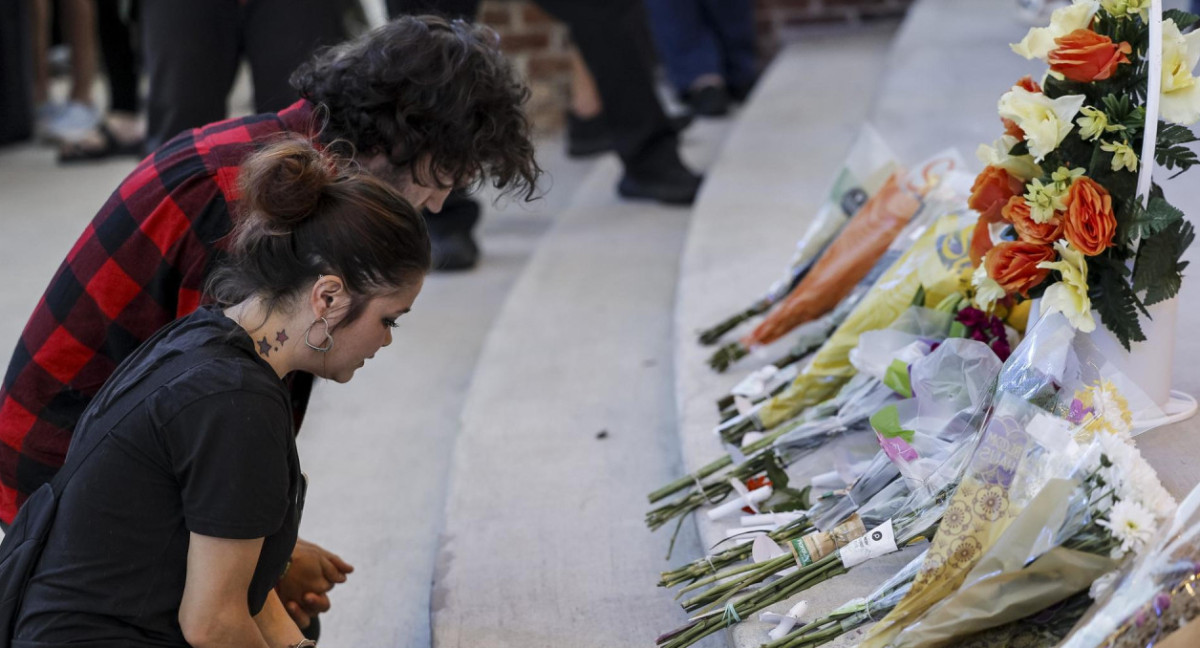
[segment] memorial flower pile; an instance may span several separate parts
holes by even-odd
[[[1042,313],[1062,312],[1077,329],[1088,333],[1096,328],[1095,314],[1128,350],[1130,343],[1145,340],[1138,314],[1149,316],[1147,307],[1176,296],[1187,262],[1180,259],[1194,237],[1193,227],[1154,184],[1139,196],[1139,175],[1152,163],[1183,173],[1197,163],[1197,156],[1185,145],[1197,139],[1188,126],[1200,120],[1200,86],[1193,71],[1200,60],[1200,32],[1190,30],[1200,18],[1178,11],[1165,12],[1159,96],[1147,98],[1149,28],[1145,2],[1125,0],[1078,0],[1054,12],[1049,26],[1035,28],[1011,48],[1021,56],[1046,62],[1050,68],[1041,84],[1025,76],[999,99],[998,110],[1005,132],[992,146],[980,146],[979,157],[987,165],[972,187],[970,206],[981,215],[970,244],[976,304],[985,312],[1015,299],[1042,298]],[[1160,120],[1147,127],[1147,106],[1156,104]],[[1143,148],[1144,139],[1152,132],[1153,147]],[[1151,160],[1140,159],[1146,150],[1153,151]]]
[[[813,648],[867,625],[860,648],[1052,646],[1066,638],[1070,648],[1090,648],[1119,637],[1137,643],[1152,616],[1164,624],[1172,595],[1199,609],[1200,563],[1172,559],[1200,545],[1200,488],[1180,512],[1132,441],[1132,435],[1164,419],[1162,410],[1102,350],[1110,347],[1090,334],[1103,325],[1127,349],[1145,338],[1139,318],[1178,293],[1194,228],[1150,180],[1151,164],[1182,173],[1200,161],[1187,145],[1198,140],[1188,126],[1199,120],[1200,17],[1171,10],[1162,22],[1162,52],[1150,57],[1150,3],[1145,0],[1074,0],[1012,47],[1017,54],[1046,63],[1045,77],[1020,79],[998,101],[1002,134],[977,152],[986,167],[975,177],[889,171],[882,183],[832,221],[825,210],[769,304],[705,332],[709,344],[748,318],[770,312],[754,331],[715,353],[710,363],[719,370],[799,327],[788,356],[748,375],[718,402],[724,456],[652,493],[647,522],[653,529],[697,511],[716,522],[747,512],[708,556],[661,574],[660,586],[680,588],[676,597],[690,618],[655,642],[661,648],[681,648],[757,616],[765,648]],[[867,561],[921,542],[928,548],[867,595],[834,609],[819,609],[819,593],[802,593]],[[1034,325],[1025,330],[1035,298],[1042,301]],[[1096,602],[1088,627],[1076,625]],[[851,279],[834,286],[833,274]]]

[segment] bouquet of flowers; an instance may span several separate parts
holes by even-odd
[[[705,505],[721,502],[737,488],[729,479],[745,481],[761,476],[767,478],[760,488],[771,486],[782,495],[786,495],[787,478],[783,470],[795,459],[833,436],[858,427],[866,429],[868,418],[888,402],[900,398],[884,380],[884,371],[880,370],[877,375],[864,374],[849,383],[830,401],[810,410],[808,419],[791,427],[785,426],[769,435],[752,440],[732,435],[737,427],[728,427],[721,431],[723,438],[730,443],[746,441],[741,450],[746,453],[736,465],[730,456],[702,469],[692,477],[679,479],[649,496],[652,503],[689,486],[696,486],[693,491],[669,503],[658,506],[647,514],[647,524],[653,531],[672,519],[687,514]],[[867,332],[861,337],[866,353],[884,368],[903,356],[905,365],[930,351],[930,345],[944,339],[951,327],[952,316],[948,313],[913,306],[886,329]],[[730,469],[714,480],[709,476],[732,464]]]
[[[765,294],[747,308],[700,333],[699,340],[704,345],[715,344],[728,332],[743,322],[764,313],[789,294],[804,277],[814,262],[847,222],[876,194],[896,167],[895,156],[872,126],[864,125],[839,173],[807,231],[797,243],[795,251],[783,276],[771,285]]]
[[[949,174],[962,167],[962,160],[954,150],[936,154],[911,173],[901,169],[893,172],[884,185],[846,224],[804,277],[780,304],[746,337],[717,351],[709,362],[718,369],[747,354],[749,349],[772,343],[797,327],[830,311],[852,292],[856,284],[868,277],[879,274],[911,244],[912,238],[901,238],[899,247],[892,245],[905,228],[921,227],[937,216],[922,208],[925,197],[940,186]],[[872,271],[889,252],[893,255],[877,270]]]
[[[1062,315],[1041,319],[1002,369],[994,408],[909,594],[883,621],[873,627],[863,646],[930,645],[1015,620],[1069,597],[1112,566],[1096,557],[1109,558],[1114,539],[1123,541],[1121,527],[1147,507],[1155,514],[1136,518],[1144,527],[1163,514],[1169,502],[1150,469],[1126,442],[1132,430],[1130,403],[1146,408],[1148,398],[1125,380]],[[1122,441],[1120,448],[1109,443],[1094,446],[1089,461],[1082,461],[1068,430],[1082,443],[1090,443],[1092,434],[1105,433]],[[1046,570],[1060,569],[1051,577],[1034,566],[1043,558]],[[1126,550],[1137,544],[1116,542]],[[1007,586],[1007,597],[996,593]]]
[[[1089,332],[1096,328],[1092,311],[1128,350],[1132,342],[1146,340],[1137,313],[1177,295],[1186,263],[1180,259],[1194,237],[1193,227],[1149,180],[1152,162],[1182,172],[1197,164],[1197,156],[1185,145],[1198,139],[1187,126],[1200,119],[1200,86],[1192,72],[1200,57],[1200,32],[1186,33],[1200,18],[1180,11],[1166,11],[1162,26],[1161,74],[1151,64],[1147,0],[1079,0],[1054,12],[1049,27],[1032,29],[1012,50],[1026,58],[1047,61],[1050,71],[1041,85],[1026,76],[999,99],[998,110],[1006,131],[992,147],[981,146],[980,157],[988,164],[973,186],[970,204],[980,215],[970,248],[977,270],[973,277],[978,305],[985,310],[1010,297],[1042,298],[1042,312],[1061,312],[1080,331]]]
[[[809,364],[786,389],[765,402],[755,415],[739,423],[745,429],[771,430],[792,419],[810,407],[828,399],[856,373],[849,360],[849,352],[855,348],[862,333],[886,327],[911,305],[935,306],[950,295],[963,294],[969,286],[965,285],[971,268],[968,255],[970,235],[977,217],[960,200],[935,198],[924,207],[936,213],[931,225],[919,232],[916,241],[879,279],[846,319],[816,353]]]
[[[1099,579],[1091,589],[1090,594],[1097,604],[1080,622],[1060,646],[1066,648],[1129,647],[1143,648],[1178,627],[1180,622],[1200,615],[1200,603],[1195,596],[1200,584],[1200,564],[1194,560],[1200,551],[1200,487],[1196,487],[1181,503],[1167,529],[1159,535],[1159,539],[1122,573],[1113,573]]]

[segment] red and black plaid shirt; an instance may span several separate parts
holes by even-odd
[[[160,327],[197,309],[206,277],[221,254],[238,196],[237,179],[241,162],[256,149],[287,131],[308,135],[313,132],[313,107],[303,100],[276,114],[266,114],[220,122],[176,136],[143,161],[119,186],[80,237],[56,273],[22,333],[0,389],[0,519],[10,523],[23,501],[61,468],[76,421],[117,365]],[[298,380],[295,404],[298,420],[303,412],[310,380]]]

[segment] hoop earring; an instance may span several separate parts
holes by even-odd
[[[315,351],[323,353],[327,352],[332,348],[334,340],[329,331],[329,325],[325,317],[321,317],[313,321],[306,331],[304,341],[307,346]],[[324,327],[324,340],[321,346],[314,345],[310,340],[310,336],[313,329],[318,322],[322,323]]]

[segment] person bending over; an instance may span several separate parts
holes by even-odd
[[[155,646],[309,646],[273,590],[295,546],[306,486],[296,449],[286,376],[298,370],[343,383],[392,340],[392,327],[413,305],[430,265],[430,240],[422,217],[394,188],[320,152],[302,140],[290,139],[268,147],[245,161],[240,172],[243,217],[238,221],[227,258],[207,283],[213,302],[164,327],[123,361],[79,419],[72,448],[99,439],[68,479],[41,558],[27,586],[15,629],[16,646],[87,645]],[[183,374],[165,377],[110,428],[102,423],[109,408],[122,407],[133,386],[150,379],[183,356]]]
[[[236,182],[241,164],[251,153],[286,133],[309,136],[393,186],[415,207],[437,211],[450,189],[488,180],[497,187],[531,200],[539,173],[523,107],[529,93],[498,50],[493,32],[466,23],[431,17],[403,17],[359,38],[319,53],[294,73],[292,82],[304,98],[281,112],[220,122],[180,134],[150,155],[124,180],[86,228],[55,274],[19,339],[0,390],[0,521],[10,523],[23,501],[60,469],[78,419],[117,365],[162,327],[198,308],[203,285],[229,245],[234,212],[242,198]],[[310,543],[299,543],[278,591],[287,609],[303,627],[312,615],[328,609],[327,592],[350,568],[336,556]],[[300,369],[288,377],[293,415],[299,427],[308,399],[312,375]]]

